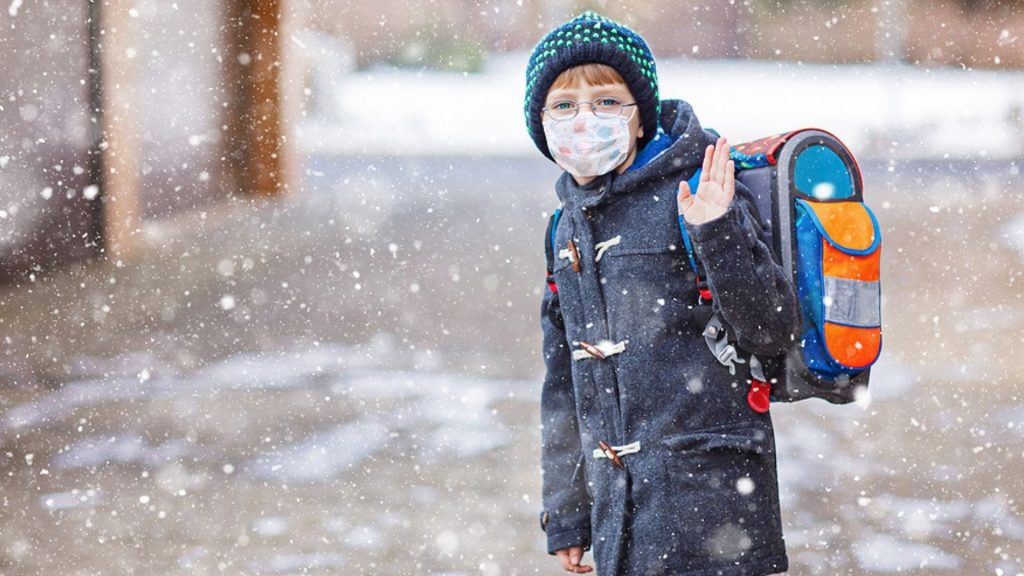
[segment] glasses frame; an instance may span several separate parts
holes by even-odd
[[[595,117],[605,119],[610,119],[623,116],[623,111],[627,108],[633,108],[637,106],[637,102],[627,103],[620,103],[621,109],[618,114],[611,116],[606,116],[598,114],[594,105],[598,101],[604,99],[613,99],[615,98],[604,97],[589,101],[577,102],[570,100],[559,100],[553,103],[552,106],[563,103],[572,103],[575,107],[573,115],[565,118],[555,118],[549,111],[550,106],[544,106],[542,109],[542,114],[546,114],[551,121],[556,122],[560,122],[572,120],[578,116],[580,112],[582,104],[587,104],[591,112]],[[626,117],[631,118],[632,114]]]

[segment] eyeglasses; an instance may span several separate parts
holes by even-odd
[[[558,101],[541,109],[543,113],[547,113],[550,118],[556,121],[570,120],[577,115],[582,104],[588,104],[596,117],[609,119],[620,116],[625,108],[636,107],[637,103],[622,103],[613,98],[600,98],[592,102],[576,102],[568,100]]]

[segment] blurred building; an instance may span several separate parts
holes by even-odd
[[[619,2],[608,0],[415,0],[376,2],[343,0],[309,0],[317,16],[309,25],[351,42],[361,68],[382,61],[400,64],[473,68],[482,52],[529,49],[547,30],[585,9],[595,9],[642,32],[660,57],[723,58],[755,58],[844,63],[895,59],[914,64],[979,68],[1024,68],[1024,40],[1017,39],[1024,27],[1024,0],[730,0],[726,2],[703,2],[695,0],[647,0],[643,2]]]
[[[282,106],[283,60],[281,30],[286,21],[286,12],[277,0],[241,0],[221,3],[198,0],[95,0],[69,3],[11,2],[2,17],[0,82],[0,279],[11,280],[92,255],[127,258],[138,248],[143,222],[206,206],[233,195],[269,195],[286,191],[287,146],[283,146],[282,127],[287,115]]]

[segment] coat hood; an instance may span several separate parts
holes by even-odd
[[[669,138],[671,143],[668,148],[641,167],[630,169],[621,174],[614,172],[599,176],[583,186],[578,185],[570,173],[564,172],[556,183],[556,192],[561,204],[582,207],[598,206],[618,194],[625,194],[655,180],[677,179],[682,180],[691,175],[702,164],[705,147],[716,142],[716,136],[702,128],[690,104],[682,99],[662,100],[662,111],[659,123],[663,131],[658,138]],[[654,140],[647,145],[657,145]]]

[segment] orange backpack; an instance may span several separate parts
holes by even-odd
[[[706,307],[705,338],[711,351],[723,364],[743,366],[750,374],[749,402],[754,411],[767,412],[770,401],[795,401],[814,397],[841,404],[855,401],[868,387],[871,366],[877,361],[881,349],[880,278],[881,232],[876,218],[864,202],[861,172],[851,152],[839,139],[827,132],[814,129],[802,129],[735,146],[730,155],[737,168],[737,179],[749,188],[756,200],[774,255],[785,271],[792,274],[800,305],[803,325],[800,337],[785,356],[777,358],[755,358],[737,347],[723,318]],[[680,226],[694,270],[699,268],[681,219]],[[696,190],[699,171],[690,182],[691,190]],[[705,290],[703,301],[711,294]]]

